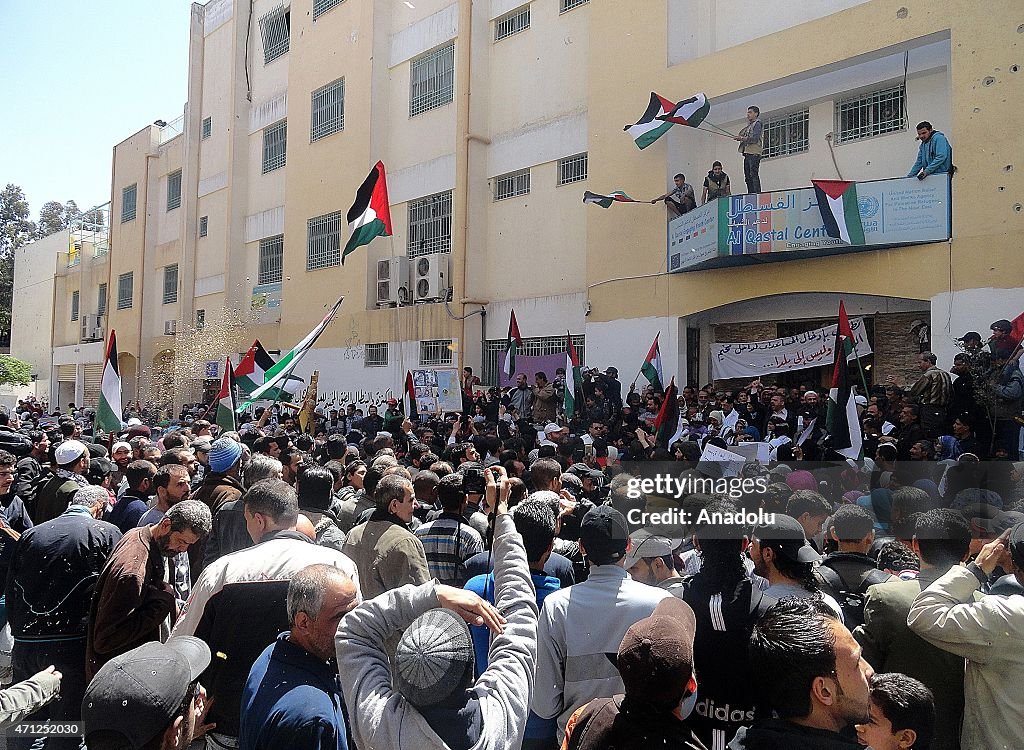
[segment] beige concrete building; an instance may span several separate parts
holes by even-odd
[[[879,364],[872,376],[902,375],[921,346],[933,348],[948,366],[956,335],[1024,310],[1022,170],[1013,167],[1022,139],[1012,126],[1024,76],[1018,69],[1024,34],[1009,18],[1012,3],[809,0],[797,3],[746,3],[735,0],[417,0],[413,4],[384,0],[215,0],[192,7],[189,101],[180,124],[147,127],[114,148],[107,327],[116,328],[128,398],[193,400],[218,374],[223,355],[239,356],[257,336],[269,350],[290,348],[341,294],[346,304],[296,374],[320,370],[321,393],[375,401],[400,392],[406,369],[469,364],[493,383],[513,307],[530,354],[562,352],[566,330],[577,336],[588,365],[616,365],[627,384],[659,331],[666,376],[702,383],[710,379],[709,343],[781,337],[832,322],[841,297],[852,315],[864,315]],[[664,207],[655,205],[584,206],[582,192],[622,190],[640,200],[659,196],[679,171],[698,189],[713,160],[722,160],[736,194],[743,192],[742,161],[733,142],[718,134],[678,126],[642,152],[622,130],[642,113],[652,90],[676,101],[703,90],[712,102],[708,123],[736,133],[750,103],[761,107],[767,148],[760,172],[764,191],[795,191],[815,179],[878,180],[906,175],[916,155],[914,124],[927,119],[949,136],[958,168],[951,209],[952,237],[884,249],[787,252],[741,251],[718,269],[674,259]],[[361,181],[378,158],[386,164],[394,234],[359,250],[340,266],[340,250],[350,236],[345,214]],[[820,382],[820,371],[803,371],[790,377]],[[55,304],[55,347],[64,328]]]

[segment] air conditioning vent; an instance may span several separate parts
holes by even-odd
[[[102,315],[83,315],[81,318],[81,329],[80,338],[82,342],[91,341],[101,341],[105,338],[104,327],[104,319]]]
[[[412,295],[409,278],[409,260],[404,257],[394,257],[381,260],[377,262],[376,280],[376,303],[378,307],[393,307],[397,305],[409,304]]]
[[[448,281],[449,253],[436,253],[422,256],[415,261],[415,297],[415,302],[436,302],[444,299],[447,293]]]

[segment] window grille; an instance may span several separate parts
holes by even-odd
[[[289,49],[290,31],[290,9],[281,4],[259,19],[259,26],[264,48],[264,61],[265,65],[287,53]]]
[[[451,349],[452,339],[446,340],[429,340],[420,342],[420,364],[423,366],[434,366],[451,365],[453,360],[453,354]]]
[[[583,153],[563,158],[558,160],[558,185],[563,185],[587,179],[588,173],[588,153]]]
[[[344,98],[345,90],[344,77],[327,85],[313,92],[311,96],[311,126],[310,141],[314,141],[344,129]]]
[[[285,120],[266,128],[263,132],[263,146],[262,173],[265,174],[285,166],[286,162],[287,121]]]
[[[530,170],[526,169],[498,176],[495,179],[494,200],[497,201],[530,193]]]
[[[590,0],[560,0],[560,13],[564,13],[578,7],[588,3]]]
[[[72,292],[71,301],[71,321],[77,321],[79,318],[80,296],[80,291],[77,290]]]
[[[453,101],[454,85],[454,41],[434,51],[413,60],[410,67],[410,117],[444,105]]]
[[[178,296],[178,264],[170,264],[164,268],[163,283],[163,304],[172,304],[177,302]]]
[[[133,272],[127,272],[119,276],[118,281],[118,293],[117,310],[131,309],[133,305]]]
[[[208,216],[203,216],[199,218],[199,229],[198,231],[199,237],[206,237],[208,234]]]
[[[494,22],[494,40],[496,42],[530,28],[530,5],[526,5],[496,18]]]
[[[98,285],[97,315],[105,315],[107,311],[107,305],[108,287],[107,283],[102,283]]]
[[[307,270],[313,270],[340,265],[341,211],[332,213],[313,218],[308,220],[307,247]]]
[[[408,257],[413,258],[430,253],[451,252],[452,204],[452,191],[446,191],[408,202],[408,230],[407,251]]]
[[[767,118],[764,124],[764,141],[763,158],[769,158],[794,154],[807,151],[809,146],[808,128],[809,120],[809,111],[806,109],[799,111]]]
[[[905,129],[905,90],[902,84],[838,100],[835,105],[836,131],[836,143],[843,143]]]
[[[205,326],[205,309],[196,309],[196,319],[195,326],[197,330],[203,330]]]
[[[179,208],[181,204],[181,183],[182,173],[180,169],[168,175],[167,182],[167,197],[166,210],[169,211]]]
[[[388,364],[388,343],[364,344],[364,367],[386,367]]]
[[[123,223],[134,220],[136,216],[137,190],[137,184],[133,184],[122,189],[121,223]]]
[[[497,384],[501,379],[500,358],[507,348],[507,339],[486,340],[482,355],[483,370],[481,377],[484,382],[490,384]],[[566,347],[566,336],[549,336],[545,337],[524,338],[522,348],[517,351],[518,355],[531,356],[538,356],[565,353]],[[585,335],[572,335],[573,343],[576,349],[581,365],[585,362]],[[547,372],[548,379],[553,381],[555,376],[553,372]]]
[[[259,262],[257,283],[260,285],[281,282],[283,277],[283,235],[277,235],[260,240],[259,251]]]
[[[338,5],[343,1],[341,0],[313,0],[313,19],[314,21],[329,10]]]
[[[201,127],[201,139],[206,139],[210,137],[212,133],[212,116],[208,116],[202,120]]]

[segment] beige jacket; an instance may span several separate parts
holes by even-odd
[[[4,690],[0,690],[0,728],[7,727],[22,720],[50,702],[57,696],[60,686],[60,678],[52,674],[41,672]]]

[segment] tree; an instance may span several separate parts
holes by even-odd
[[[9,355],[0,355],[0,385],[10,384],[21,385],[28,385],[32,380],[32,365],[29,363]]]
[[[37,227],[29,218],[29,205],[22,189],[14,184],[7,184],[0,194],[0,332],[10,332],[14,274],[14,250],[35,238]]]
[[[73,218],[80,213],[75,200],[70,200],[63,204],[57,201],[49,201],[42,206],[39,213],[39,220],[36,236],[42,238],[67,228]]]

